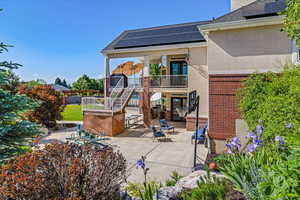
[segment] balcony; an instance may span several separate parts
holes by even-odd
[[[153,88],[187,88],[188,86],[188,76],[186,75],[157,75],[155,76],[151,76],[150,79],[150,87]]]
[[[188,88],[188,75],[156,75],[154,76],[150,76],[150,88],[157,89],[184,89]],[[143,89],[143,81],[141,77],[135,77],[137,78],[129,77],[124,78],[126,79],[122,79],[112,78],[110,79],[111,83],[109,89],[111,93],[110,94],[111,97],[115,97],[115,93],[117,94],[125,88],[134,88],[139,91],[141,90],[139,89]]]

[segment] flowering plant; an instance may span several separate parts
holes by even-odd
[[[236,190],[241,192],[249,199],[264,199],[269,199],[271,194],[266,183],[273,183],[277,180],[270,178],[272,173],[279,173],[278,167],[281,165],[281,171],[291,172],[290,165],[287,169],[283,167],[287,165],[287,157],[291,157],[285,140],[285,136],[278,135],[269,140],[263,140],[264,126],[260,125],[256,125],[255,131],[249,131],[245,138],[248,139],[244,147],[239,138],[235,137],[228,141],[226,145],[228,154],[223,154],[216,159],[220,167],[220,171],[234,184]],[[281,180],[289,185],[292,181],[287,177],[291,177],[291,175],[281,174],[282,179]],[[293,123],[288,123],[285,127],[287,131],[293,128]],[[273,193],[282,193],[283,190],[271,191]],[[276,185],[271,187],[276,190]]]
[[[144,178],[144,183],[147,183],[147,174],[149,170],[149,168],[147,168],[145,163],[146,159],[146,156],[141,156],[141,159],[138,160],[136,164],[136,167],[139,168],[139,167],[143,170]]]

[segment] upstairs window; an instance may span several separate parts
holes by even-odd
[[[299,63],[300,65],[300,48],[297,48],[297,63]]]
[[[293,42],[293,49],[292,60],[294,64],[300,64],[300,49],[298,46],[297,48],[296,42]]]

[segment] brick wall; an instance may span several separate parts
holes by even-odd
[[[194,131],[196,128],[195,129],[196,125],[196,117],[186,117],[186,129],[189,131]],[[200,117],[199,118],[199,123],[198,128],[203,128],[208,121],[208,118]]]
[[[209,78],[209,135],[212,139],[223,140],[233,137],[236,133],[235,124],[235,120],[241,118],[239,111],[238,98],[237,100],[236,94],[237,90],[241,87],[241,81],[248,77],[246,74],[235,75],[233,74],[227,75],[210,75]]]
[[[95,134],[102,132],[109,136],[115,136],[124,132],[125,128],[125,113],[122,112],[111,114],[111,112],[102,112],[84,111],[84,118],[83,120],[84,130],[92,132]]]

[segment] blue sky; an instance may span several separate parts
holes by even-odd
[[[92,77],[101,77],[103,74],[103,58],[99,51],[103,48],[124,30],[196,21],[212,19],[228,12],[230,8],[230,0],[212,0],[208,1],[200,0],[150,0],[152,1],[136,0],[0,0],[0,8],[4,9],[0,14],[0,41],[14,45],[16,47],[10,49],[9,53],[0,54],[0,60],[12,60],[24,65],[21,69],[17,70],[17,74],[24,80],[30,80],[40,78],[45,80],[50,83],[57,77],[65,78],[69,82],[73,81],[83,74],[86,74]],[[117,64],[125,60],[113,60],[112,65],[112,69]]]

